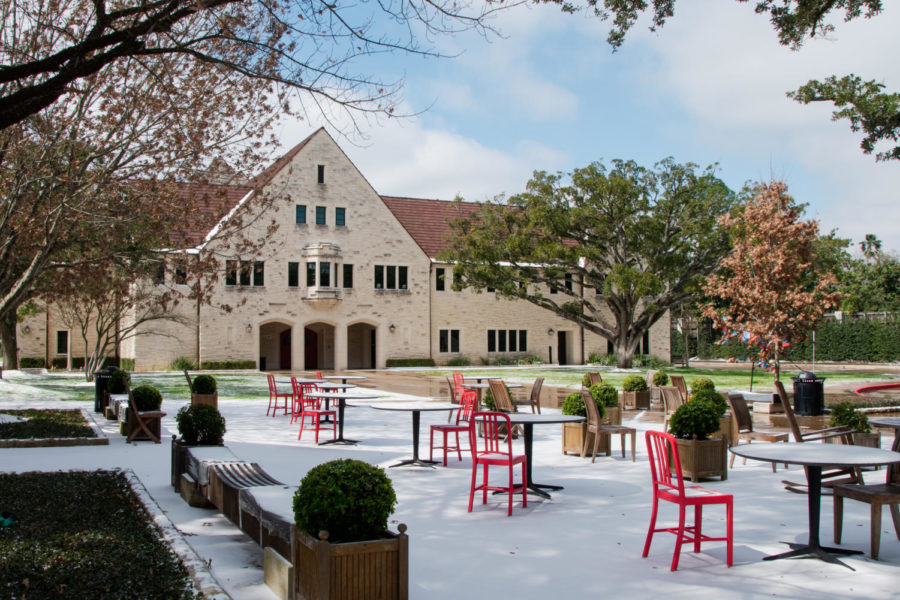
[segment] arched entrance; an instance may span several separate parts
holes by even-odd
[[[325,323],[318,322],[308,324],[304,330],[304,370],[327,370],[335,368],[334,354],[335,340],[335,326]]]
[[[349,369],[372,369],[376,368],[376,328],[370,324],[364,323],[359,323],[347,327],[347,364]]]
[[[290,325],[282,322],[271,322],[259,327],[259,358],[260,370],[290,370],[292,366],[292,352],[291,341],[292,329]]]

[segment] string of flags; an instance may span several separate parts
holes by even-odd
[[[792,353],[789,342],[785,341],[779,341],[772,339],[767,339],[757,334],[751,334],[747,331],[730,329],[726,327],[722,329],[723,337],[716,343],[721,344],[727,344],[730,340],[735,339],[740,341],[750,346],[757,346],[760,350],[760,358],[754,365],[773,373],[776,371],[775,365],[768,362],[764,357],[771,354],[780,347],[783,352],[788,354]],[[736,362],[736,358],[732,357],[726,360],[730,363]],[[743,360],[747,357],[740,357]]]

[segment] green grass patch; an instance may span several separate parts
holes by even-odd
[[[3,597],[16,598],[104,599],[143,598],[189,599],[202,597],[192,591],[188,573],[167,544],[160,539],[143,507],[131,489],[123,472],[93,472],[0,474],[0,509],[16,514],[17,524],[0,528],[0,576],[5,590]]]
[[[4,440],[17,439],[72,438],[90,438],[95,437],[95,433],[88,424],[80,410],[40,410],[29,409],[25,410],[3,410],[2,413],[27,418],[26,422],[0,424],[0,439]]]

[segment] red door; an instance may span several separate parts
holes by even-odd
[[[291,369],[291,330],[289,329],[280,333],[280,369],[288,370]]]
[[[317,359],[318,355],[317,340],[318,337],[316,332],[309,329],[305,329],[304,334],[304,357],[305,359],[304,370],[314,370],[319,368]]]

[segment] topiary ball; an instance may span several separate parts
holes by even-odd
[[[176,416],[177,427],[183,443],[189,445],[196,445],[209,446],[222,444],[226,427],[225,419],[217,409],[210,405],[185,405],[178,412]]]
[[[692,395],[702,390],[708,390],[715,391],[715,387],[714,383],[710,378],[704,377],[699,377],[691,381],[690,388]]]
[[[658,387],[668,385],[669,381],[669,375],[664,371],[661,370],[656,372],[653,376],[653,385]]]
[[[383,469],[358,460],[340,459],[324,463],[313,468],[303,477],[292,501],[296,526],[308,534],[317,538],[320,531],[328,531],[328,541],[334,543],[380,539],[387,529],[388,519],[396,505],[397,499],[390,479]]]
[[[618,406],[618,392],[614,386],[610,384],[602,383],[590,387],[590,392],[597,404],[610,407]]]
[[[130,375],[127,371],[121,370],[117,370],[112,372],[107,382],[106,389],[109,394],[122,394],[126,393],[126,384],[130,386],[131,380]]]
[[[690,401],[700,401],[707,402],[714,406],[719,417],[723,416],[728,409],[728,402],[721,394],[713,390],[702,388],[693,394]]]
[[[586,388],[590,388],[591,386],[591,381],[590,374],[586,372],[583,376],[582,381],[582,387]]]
[[[576,392],[567,396],[562,404],[561,411],[563,415],[580,416],[586,416],[586,409],[580,392]]]
[[[642,391],[647,391],[648,387],[645,378],[637,374],[633,374],[626,377],[623,382],[623,391],[629,392]]]
[[[215,394],[217,390],[217,384],[215,379],[213,376],[206,374],[202,374],[193,378],[192,383],[192,392],[195,394],[201,394],[206,395]]]
[[[158,411],[162,402],[162,397],[160,392],[155,387],[147,385],[143,385],[132,389],[132,394],[136,407],[139,412],[152,411]]]
[[[669,422],[670,433],[678,438],[703,440],[719,429],[719,417],[714,406],[707,401],[696,401],[692,400],[680,406],[673,414]]]

